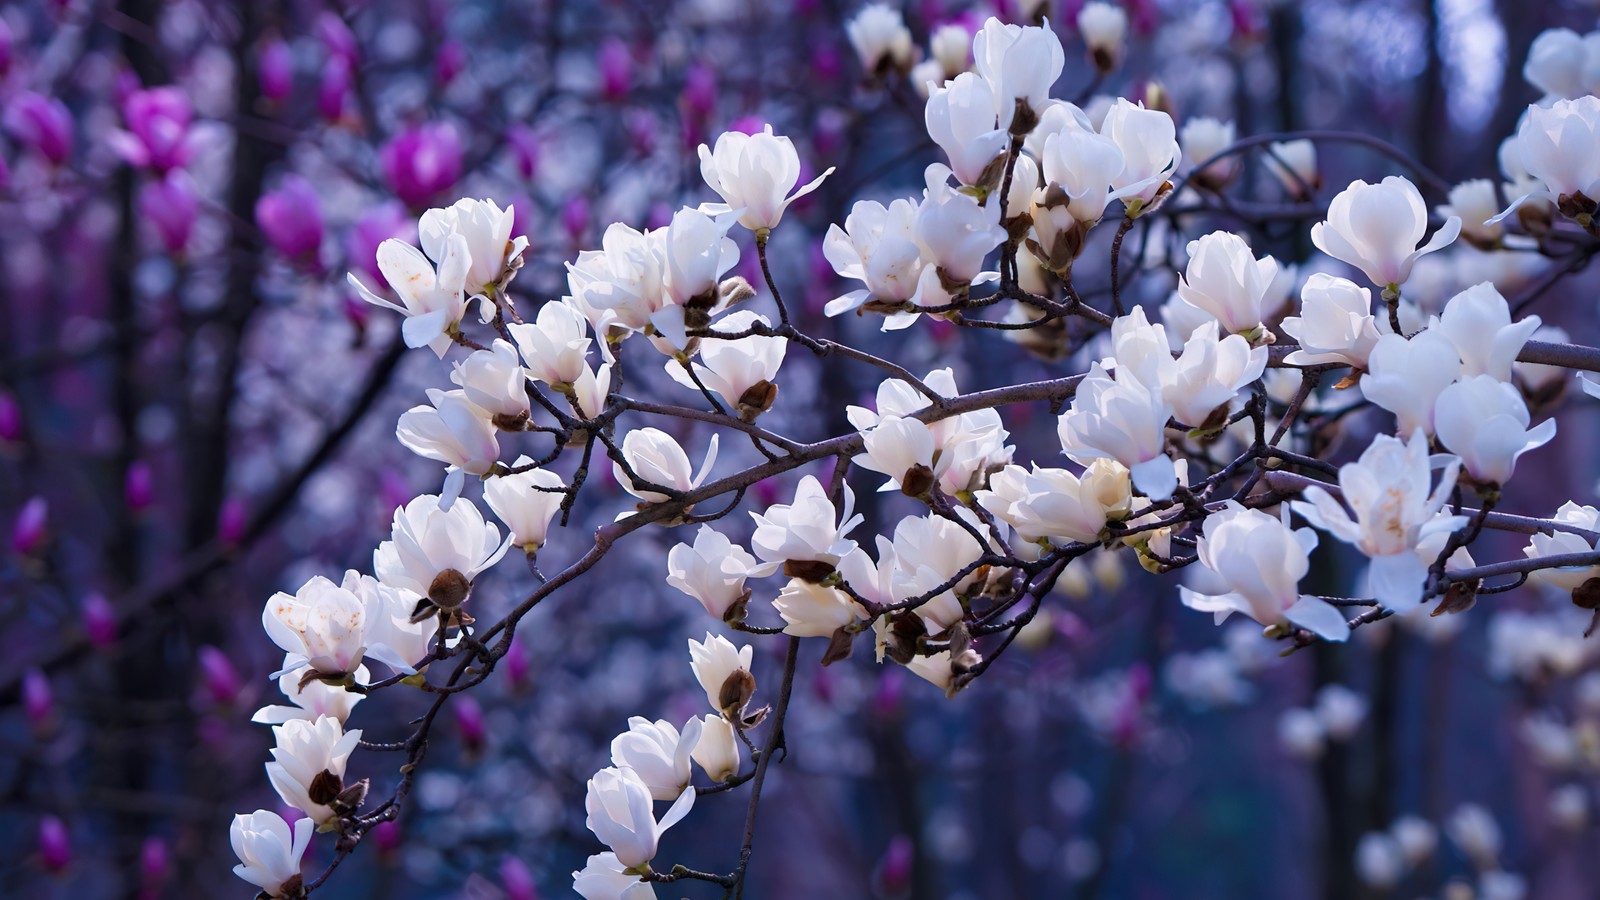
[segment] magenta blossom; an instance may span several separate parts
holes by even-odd
[[[314,263],[324,235],[324,227],[318,192],[304,179],[294,174],[283,178],[277,190],[260,197],[255,208],[256,223],[268,243],[282,255],[291,259],[307,259]]]
[[[357,270],[379,289],[387,287],[386,281],[376,265],[376,250],[384,240],[392,238],[413,243],[417,237],[416,223],[398,202],[386,201],[375,206],[359,217],[345,235],[345,253],[349,265]]]
[[[45,869],[52,873],[61,873],[72,862],[72,850],[70,836],[67,828],[61,820],[54,816],[46,816],[41,820],[38,837],[39,857]]]
[[[337,122],[343,118],[352,85],[352,65],[342,57],[335,56],[330,59],[324,67],[318,88],[317,103],[318,112],[324,119]]]
[[[149,169],[162,175],[187,163],[191,154],[190,127],[192,119],[192,108],[189,100],[182,90],[173,85],[132,91],[124,100],[121,110],[128,130],[111,132],[110,142],[119,155],[132,166]]]
[[[626,97],[629,91],[633,64],[632,56],[625,43],[614,37],[609,37],[601,45],[598,52],[598,61],[602,97],[609,101],[617,101]]]
[[[281,102],[292,92],[294,75],[293,56],[289,45],[280,38],[273,38],[262,45],[257,56],[257,75],[261,93],[268,101]]]
[[[31,147],[52,164],[60,165],[70,155],[73,139],[73,125],[71,115],[66,106],[59,100],[31,92],[24,92],[14,97],[4,113],[4,123],[7,131],[20,142]]]
[[[410,207],[420,208],[441,192],[451,187],[461,176],[463,161],[463,146],[455,128],[447,123],[432,123],[402,130],[380,152],[380,165],[384,179],[391,190]]]

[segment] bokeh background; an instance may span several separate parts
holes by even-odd
[[[438,487],[438,468],[396,444],[393,423],[449,370],[398,343],[398,319],[355,300],[344,273],[376,280],[372,250],[391,235],[414,239],[418,212],[468,195],[512,203],[532,246],[512,295],[530,305],[564,292],[563,261],[596,244],[606,224],[662,225],[679,205],[714,199],[699,178],[694,148],[722,131],[771,125],[794,138],[810,171],[839,170],[787,216],[770,252],[806,332],[875,348],[916,372],[950,364],[966,389],[1082,369],[1082,360],[1030,357],[999,336],[927,321],[886,341],[870,321],[821,317],[840,287],[820,251],[821,235],[859,198],[911,194],[937,152],[922,130],[922,95],[908,79],[865,73],[843,27],[858,5],[830,0],[371,0],[10,0],[0,13],[0,637],[0,896],[77,898],[250,896],[228,872],[231,814],[276,804],[261,768],[272,736],[249,716],[275,698],[278,655],[258,624],[265,598],[317,574],[366,567],[396,505]],[[1457,881],[1493,898],[1519,877],[1529,898],[1591,897],[1599,874],[1592,811],[1600,753],[1600,682],[1585,614],[1531,589],[1485,599],[1468,614],[1364,628],[1355,642],[1280,658],[1249,622],[1221,628],[1178,605],[1174,585],[1113,556],[1076,566],[1021,645],[956,699],[870,657],[800,670],[786,761],[774,769],[756,843],[752,895],[776,898],[1210,898],[1436,896]],[[596,843],[583,827],[583,785],[630,714],[681,720],[700,711],[684,642],[717,625],[663,582],[665,550],[684,536],[656,529],[531,615],[497,677],[453,704],[403,818],[372,837],[320,894],[335,898],[558,897]],[[1057,97],[1120,94],[1237,122],[1239,133],[1352,130],[1391,142],[1448,183],[1495,175],[1498,144],[1540,93],[1521,76],[1530,42],[1545,27],[1593,28],[1594,4],[1551,0],[1130,0],[1131,46],[1122,69],[1099,81],[1072,26],[1078,3],[921,1],[902,9],[921,47],[937,25],[1047,14],[1069,54]],[[1245,231],[1257,251],[1315,267],[1304,217],[1201,212],[1138,230],[1136,297],[1160,305],[1186,238],[1220,226]],[[795,352],[769,426],[808,439],[847,431],[842,406],[871,396],[877,372]],[[1511,511],[1548,516],[1564,498],[1593,499],[1595,417],[1573,400]],[[1407,293],[1435,307],[1462,285],[1490,279],[1511,297],[1553,265],[1539,255],[1458,247],[1421,265]],[[739,794],[706,799],[666,840],[665,857],[707,870],[732,867],[745,804]],[[1439,844],[1387,893],[1361,883],[1357,844],[1406,815],[1439,829]],[[603,477],[540,560],[548,573],[582,552],[592,529],[632,502]],[[1533,309],[1581,342],[1596,343],[1593,294],[1582,274],[1555,283]],[[1349,180],[1404,171],[1358,145],[1321,147],[1322,202]],[[350,723],[375,741],[402,738],[413,700],[393,692],[358,707]],[[517,565],[501,566],[473,595],[493,617],[534,583]],[[1270,209],[1285,191],[1254,156],[1230,195]],[[1054,422],[1043,409],[1008,422],[1026,459],[1048,454]],[[1314,576],[1332,592],[1358,575],[1356,561],[1329,549]],[[910,510],[859,485],[870,529]],[[395,776],[381,756],[358,754],[351,768],[384,792]],[[757,677],[775,689],[782,642],[757,643]],[[1493,864],[1468,857],[1488,818],[1502,840]],[[1088,252],[1081,277],[1091,294],[1105,285],[1103,248]],[[787,482],[760,485],[751,507],[788,498]],[[1518,554],[1517,544],[1486,542],[1479,560]],[[716,896],[693,883],[661,895]]]

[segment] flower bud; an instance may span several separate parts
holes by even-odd
[[[267,242],[282,255],[290,259],[305,259],[314,266],[324,236],[324,226],[317,191],[303,178],[291,175],[284,178],[276,190],[260,197],[255,208],[255,220]]]
[[[48,535],[48,502],[41,496],[34,496],[23,505],[14,522],[11,543],[12,548],[15,553],[22,556],[30,556],[40,550]]]
[[[90,593],[84,600],[82,613],[84,632],[91,645],[100,649],[108,648],[115,644],[117,637],[117,625],[116,612],[108,600],[101,593]]]
[[[198,651],[197,656],[202,684],[211,702],[219,706],[231,705],[238,699],[242,686],[240,678],[233,664],[224,652],[213,646],[202,646]]]
[[[539,900],[539,894],[533,874],[521,860],[509,854],[501,859],[498,871],[506,900]]]
[[[475,758],[483,751],[487,738],[487,731],[482,708],[472,697],[464,695],[456,698],[454,705],[455,721],[465,754],[470,758]]]
[[[14,396],[0,389],[0,445],[15,443],[21,439],[23,431],[23,425],[21,409]]]
[[[148,508],[153,503],[155,491],[151,469],[145,460],[135,460],[129,466],[124,477],[124,502],[130,511],[139,512]]]
[[[274,37],[262,44],[257,54],[257,77],[262,97],[273,103],[280,103],[287,98],[293,87],[294,69],[292,51],[288,44],[279,37]]]
[[[61,165],[71,152],[73,140],[73,121],[70,112],[62,101],[32,92],[24,92],[17,95],[6,108],[3,119],[6,130],[19,142],[28,146],[53,165]]]
[[[1091,61],[1100,73],[1110,73],[1120,65],[1126,49],[1128,18],[1126,12],[1121,8],[1105,2],[1089,2],[1078,12],[1077,25],[1089,52]]]
[[[599,47],[597,59],[602,99],[613,102],[623,100],[628,94],[632,77],[633,60],[632,55],[624,42],[614,37],[608,37]]]
[[[51,683],[40,669],[29,669],[24,675],[21,688],[24,713],[30,725],[37,734],[44,734],[52,730],[55,722],[56,710]]]
[[[166,841],[156,835],[147,838],[141,846],[140,859],[141,886],[139,896],[143,900],[157,900],[164,895],[163,890],[171,874],[171,855]]]
[[[52,874],[59,874],[66,869],[72,860],[72,849],[70,835],[66,826],[60,819],[54,816],[45,816],[40,823],[38,834],[38,847],[40,860],[45,869]]]

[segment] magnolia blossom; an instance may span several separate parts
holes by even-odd
[[[1542,184],[1543,190],[1526,195],[1513,203],[1507,214],[1533,199],[1546,199],[1560,203],[1564,197],[1577,204],[1577,210],[1592,214],[1600,197],[1600,158],[1593,150],[1600,145],[1600,99],[1591,94],[1571,100],[1559,100],[1547,108],[1532,105],[1523,119],[1516,137],[1517,155],[1528,173]]]
[[[1157,391],[1143,384],[1135,377],[1113,381],[1096,362],[1079,386],[1069,410],[1059,418],[1058,435],[1065,453],[1076,461],[1103,458],[1115,459],[1130,470],[1133,486],[1152,499],[1168,499],[1178,484],[1172,458],[1165,453],[1165,426],[1173,411]]]
[[[964,184],[991,187],[998,182],[1001,166],[995,165],[1006,149],[1008,140],[1005,130],[997,127],[994,96],[988,83],[976,73],[964,72],[955,77],[947,86],[931,88],[925,110],[925,125],[930,136],[945,153],[956,176]]]
[[[1312,242],[1323,252],[1363,271],[1374,284],[1392,289],[1405,282],[1418,258],[1447,246],[1457,238],[1462,220],[1452,215],[1424,246],[1417,247],[1427,230],[1427,209],[1416,186],[1404,177],[1388,176],[1376,185],[1356,180],[1332,199],[1327,220],[1313,225],[1311,232]]]
[[[1445,461],[1438,485],[1434,487],[1427,438],[1419,429],[1405,442],[1387,435],[1378,435],[1357,461],[1340,467],[1339,482],[1347,508],[1321,487],[1307,488],[1304,501],[1296,501],[1292,507],[1313,525],[1356,547],[1373,561],[1368,571],[1368,592],[1386,607],[1404,613],[1421,605],[1429,565],[1416,552],[1419,543],[1436,534],[1447,534],[1467,523],[1465,516],[1438,515],[1456,484],[1460,461],[1452,456]]]
[[[941,454],[937,462],[934,436],[928,425],[916,419],[896,416],[884,416],[872,427],[862,433],[864,452],[854,460],[861,467],[887,475],[890,480],[884,485],[883,490],[899,489],[915,468],[925,469],[928,475],[938,477],[949,460]]]
[[[1313,273],[1301,290],[1301,316],[1286,317],[1281,324],[1282,331],[1298,342],[1299,348],[1285,357],[1288,363],[1305,366],[1332,363],[1344,363],[1358,369],[1365,368],[1369,357],[1380,336],[1376,320],[1371,313],[1371,291],[1346,279],[1321,273]]]
[[[986,548],[978,542],[967,528],[980,529],[984,526],[970,510],[961,508],[957,514],[965,513],[966,525],[938,515],[904,518],[895,527],[892,544],[895,566],[890,586],[897,601],[927,596],[930,600],[917,608],[916,613],[926,621],[932,634],[942,632],[962,619],[964,611],[955,593],[969,588],[978,576],[970,572],[948,589],[935,593],[982,555]]]
[[[315,721],[296,719],[272,728],[277,746],[270,752],[274,760],[265,764],[268,778],[284,803],[302,811],[316,823],[323,824],[335,817],[336,813],[330,805],[344,788],[343,779],[349,757],[359,743],[361,730],[344,731],[338,719],[324,715]]]
[[[293,595],[280,592],[270,597],[263,612],[263,627],[270,639],[291,656],[283,675],[307,667],[320,674],[335,677],[354,673],[366,651],[366,610],[360,599],[352,592],[322,576],[313,576]]]
[[[502,210],[493,200],[463,198],[448,208],[427,210],[419,219],[419,236],[423,251],[432,259],[439,259],[452,235],[460,235],[465,239],[469,262],[465,283],[466,292],[475,295],[486,295],[510,282],[521,264],[521,255],[528,245],[527,236],[511,237],[515,216],[511,205]],[[486,306],[486,320],[492,307]]]
[[[1557,530],[1550,534],[1535,533],[1524,550],[1525,556],[1531,559],[1576,553],[1591,553],[1594,549],[1594,538],[1567,531]],[[1600,576],[1600,564],[1541,569],[1531,572],[1529,577],[1562,590],[1574,591],[1591,578]],[[1600,532],[1600,511],[1592,506],[1581,506],[1572,501],[1566,501],[1551,520],[1591,533]]]
[[[311,818],[299,818],[291,827],[278,813],[258,808],[253,814],[239,814],[234,817],[230,830],[230,840],[234,854],[241,862],[233,868],[234,875],[257,887],[268,896],[275,898],[298,896],[300,891],[302,859],[310,844],[316,825]]]
[[[1308,528],[1292,529],[1282,519],[1229,500],[1225,509],[1207,518],[1195,550],[1202,565],[1216,577],[1216,593],[1203,593],[1186,586],[1179,588],[1184,605],[1215,614],[1218,624],[1234,612],[1241,612],[1266,626],[1288,621],[1328,640],[1343,641],[1351,630],[1341,611],[1319,598],[1299,594],[1298,585],[1309,569],[1309,552],[1318,544],[1315,532]]]
[[[452,342],[452,336],[466,310],[467,301],[465,293],[471,256],[466,237],[452,232],[433,251],[439,255],[430,257],[404,241],[391,238],[379,244],[376,255],[377,266],[385,281],[399,298],[399,303],[382,298],[369,289],[352,273],[346,278],[365,302],[395,310],[407,316],[401,331],[407,347],[429,346],[441,359]]]
[[[1170,367],[1161,381],[1163,400],[1172,407],[1174,419],[1198,428],[1207,422],[1212,412],[1227,404],[1243,387],[1261,378],[1268,360],[1267,347],[1252,347],[1244,337],[1235,333],[1219,339],[1217,321],[1209,321],[1197,328],[1184,346],[1182,354]]]
[[[972,32],[967,26],[959,22],[948,22],[933,29],[929,39],[929,52],[945,79],[954,79],[961,73],[967,70],[971,57]]]
[[[692,808],[696,795],[694,790],[684,790],[659,822],[654,818],[651,789],[632,768],[608,767],[599,771],[588,781],[585,804],[587,815],[586,826],[609,847],[625,870],[642,870],[655,855],[660,835],[683,818]]]
[[[1069,125],[1046,135],[1042,145],[1041,170],[1045,186],[1034,194],[1032,214],[1033,225],[1042,261],[1054,269],[1064,269],[1081,252],[1085,232],[1100,220],[1112,195],[1111,184],[1124,168],[1123,151],[1110,139],[1084,128]]]
[[[1279,271],[1277,261],[1269,255],[1256,260],[1248,244],[1239,235],[1220,231],[1210,233],[1188,244],[1189,261],[1177,288],[1178,296],[1184,301],[1216,318],[1228,332],[1249,334],[1261,326],[1264,302]]]
[[[421,456],[446,463],[470,474],[483,475],[495,467],[499,453],[497,430],[490,420],[490,414],[471,402],[464,390],[446,391],[429,388],[426,392],[431,405],[419,405],[402,414],[396,426],[396,437],[406,447]]]
[[[1537,34],[1529,48],[1527,57],[1522,70],[1523,77],[1549,97],[1564,98],[1578,97],[1586,93],[1585,70],[1589,55],[1586,49],[1584,38],[1568,28],[1552,28]]]
[[[905,71],[912,63],[914,46],[911,33],[898,10],[886,3],[873,3],[864,7],[846,25],[846,33],[864,69],[870,74],[881,74],[890,69]]]
[[[923,249],[929,266],[923,270],[917,298],[912,301],[922,305],[944,305],[950,296],[939,286],[945,281],[966,285],[979,278],[984,258],[1006,238],[1006,230],[999,225],[1000,204],[994,201],[980,206],[975,198],[951,188],[947,181],[949,169],[937,163],[926,168],[926,196],[918,207],[913,227],[918,242]],[[929,303],[924,294],[936,294],[937,303]]]
[[[691,755],[694,762],[699,765],[713,782],[720,783],[728,781],[738,774],[741,764],[740,743],[731,722],[722,716],[708,715],[702,720],[694,720],[702,723],[699,739]]]
[[[738,246],[725,235],[736,222],[732,212],[712,216],[693,208],[678,210],[665,232],[662,250],[665,264],[664,305],[651,316],[650,323],[654,330],[675,349],[684,349],[688,342],[686,330],[698,323],[686,319],[686,308],[695,307],[705,317],[723,310],[719,288],[721,277],[738,262]]]
[[[784,633],[797,637],[828,637],[839,629],[865,618],[865,613],[856,602],[842,591],[797,577],[791,578],[772,602],[774,607],[785,623]]]
[[[923,252],[913,229],[918,207],[908,199],[896,199],[887,207],[876,201],[856,201],[842,229],[836,224],[830,226],[823,244],[824,256],[841,277],[861,281],[865,287],[829,301],[825,308],[826,316],[836,316],[871,303],[894,305],[907,301],[916,293],[923,265]],[[915,319],[903,315],[886,320],[884,330],[909,326]]]
[[[982,507],[1014,528],[1023,539],[1030,541],[1061,539],[1086,543],[1097,541],[1109,520],[1126,516],[1131,504],[1131,486],[1127,469],[1112,460],[1099,459],[1094,461],[1081,476],[1064,469],[1039,468],[1036,464],[1031,472],[1018,465],[1010,465],[990,477],[989,489],[977,492],[974,497]]]
[[[526,391],[527,373],[522,366],[516,347],[502,339],[496,339],[488,349],[472,351],[465,360],[455,363],[451,378],[463,391],[467,401],[489,415],[515,421],[526,416],[530,413],[529,399]]]
[[[293,705],[269,705],[257,710],[250,721],[261,724],[280,725],[295,719],[315,720],[323,716],[329,716],[342,723],[346,721],[354,707],[363,698],[362,694],[345,690],[342,685],[332,685],[316,678],[302,684],[301,673],[291,670],[294,660],[292,655],[285,659],[282,676],[278,680],[280,691]],[[353,674],[356,682],[364,684],[369,681],[369,673],[365,666],[359,666]]]
[[[1309,193],[1322,185],[1317,162],[1316,145],[1311,139],[1297,139],[1292,141],[1271,143],[1268,148],[1269,152],[1264,158],[1267,167],[1279,180],[1292,197],[1303,200],[1311,198]]]
[[[1166,191],[1171,177],[1183,156],[1175,135],[1175,126],[1170,116],[1159,110],[1150,110],[1119,97],[1114,106],[1107,112],[1099,130],[1101,134],[1113,141],[1122,152],[1125,166],[1111,181],[1116,196],[1127,206],[1128,214],[1136,216]]]
[[[665,258],[663,229],[643,233],[621,223],[614,223],[605,230],[601,241],[602,249],[581,251],[574,262],[567,263],[568,287],[574,305],[581,310],[597,333],[604,334],[612,327],[634,331],[643,331],[653,315],[664,306]]]
[[[1018,133],[1028,132],[1048,99],[1050,90],[1064,68],[1064,52],[1058,38],[1047,28],[1004,24],[991,16],[974,37],[973,50],[975,69],[992,90],[1000,127]],[[1020,129],[1014,122],[1019,108],[1027,111]]]
[[[445,609],[459,604],[478,575],[499,561],[510,547],[510,537],[502,542],[497,528],[486,521],[475,505],[462,498],[445,507],[437,495],[420,495],[396,510],[393,518],[391,539],[380,544],[374,553],[374,573],[386,585],[424,597]]]
[[[760,387],[771,389],[787,350],[788,340],[780,336],[751,335],[735,339],[704,338],[699,345],[699,362],[692,365],[694,374],[705,387],[721,396],[726,403],[753,417],[770,405],[772,399]],[[719,321],[717,331],[736,335],[756,325],[770,328],[770,320],[749,310],[730,313]],[[675,381],[697,392],[700,387],[679,362],[673,360],[666,365],[667,374]]]
[[[565,496],[561,477],[544,468],[532,468],[524,471],[491,478],[484,483],[484,500],[499,520],[507,526],[511,544],[530,552],[537,551],[545,543],[550,524],[558,512]],[[531,465],[533,461],[525,455],[515,460],[514,467],[521,468]]]
[[[611,758],[614,766],[631,768],[648,787],[654,799],[666,801],[675,800],[691,784],[690,755],[700,739],[703,722],[698,718],[690,718],[680,735],[679,730],[666,720],[651,721],[638,716],[629,718],[629,730],[613,739],[611,746]]]
[[[1460,370],[1460,360],[1452,343],[1441,334],[1430,329],[1418,333],[1409,339],[1393,334],[1383,334],[1373,347],[1367,359],[1368,372],[1360,377],[1360,389],[1367,400],[1395,414],[1400,434],[1409,434],[1419,429],[1434,434],[1434,405],[1441,392],[1457,378]]]
[[[812,561],[835,566],[841,557],[857,545],[845,536],[865,519],[855,514],[853,494],[846,485],[843,492],[844,499],[842,512],[837,513],[824,487],[814,476],[807,475],[798,483],[792,503],[769,506],[763,513],[749,513],[757,525],[751,540],[752,551],[766,564],[750,574],[760,576],[771,574],[783,563]]]
[[[717,455],[718,435],[713,435],[704,461],[698,473],[693,473],[687,454],[669,434],[656,428],[643,428],[627,433],[622,444],[622,454],[628,469],[619,461],[613,461],[613,470],[618,483],[629,493],[647,503],[667,502],[670,496],[635,482],[635,475],[645,483],[669,488],[682,494],[698,487],[709,473]]]
[[[1492,283],[1484,282],[1467,288],[1450,299],[1440,315],[1431,319],[1428,326],[1429,331],[1437,331],[1450,341],[1461,361],[1462,376],[1489,375],[1501,381],[1510,381],[1514,360],[1541,323],[1539,316],[1529,316],[1513,323],[1508,303]]]
[[[583,871],[573,871],[574,889],[585,900],[653,900],[656,896],[653,886],[635,874],[627,872],[614,853],[607,852],[590,856]]]
[[[1180,131],[1179,140],[1185,162],[1191,168],[1198,167],[1233,145],[1238,137],[1234,122],[1201,116],[1189,119]],[[1197,169],[1191,177],[1199,183],[1218,187],[1226,185],[1236,176],[1241,166],[1241,161],[1237,154],[1213,161],[1203,169]]]
[[[1125,50],[1128,27],[1128,14],[1120,7],[1110,3],[1093,0],[1080,9],[1075,22],[1088,50],[1092,61],[1101,72],[1113,71],[1120,63]]]
[[[554,386],[571,383],[577,380],[587,368],[587,352],[591,342],[587,334],[587,324],[582,312],[565,300],[557,302],[547,302],[541,306],[533,322],[511,323],[507,327],[526,366],[526,374],[537,381]]]
[[[698,149],[701,173],[708,186],[724,199],[725,204],[704,204],[700,210],[713,215],[741,209],[737,223],[759,234],[776,227],[790,204],[800,197],[813,192],[835,169],[831,168],[795,192],[801,171],[798,154],[788,137],[775,135],[770,124],[754,136],[732,131],[719,135],[713,149],[701,144]]]
[[[730,609],[748,596],[744,584],[751,571],[757,568],[757,561],[747,550],[731,542],[722,532],[702,524],[697,531],[693,544],[679,543],[670,550],[667,557],[667,583],[700,602],[707,612],[719,619],[726,618]]]
[[[1499,202],[1494,183],[1488,179],[1471,179],[1453,186],[1448,195],[1448,203],[1436,207],[1436,212],[1443,218],[1457,217],[1462,221],[1461,236],[1475,246],[1484,249],[1492,249],[1499,246],[1504,234],[1504,227],[1498,219]]]
[[[1556,434],[1556,420],[1548,419],[1529,431],[1530,416],[1526,405],[1516,388],[1489,375],[1479,375],[1463,379],[1445,388],[1438,396],[1434,414],[1439,440],[1447,449],[1461,457],[1464,469],[1480,484],[1502,485],[1509,481],[1518,458],[1524,453],[1548,443]]]
[[[712,709],[726,713],[723,700],[724,692],[731,678],[742,672],[748,675],[752,670],[753,647],[749,645],[740,646],[719,635],[707,632],[704,642],[688,641],[692,671],[701,686]]]

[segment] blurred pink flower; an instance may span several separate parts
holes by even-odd
[[[283,178],[276,190],[260,197],[255,208],[255,219],[268,243],[281,254],[291,259],[305,259],[314,264],[324,236],[324,228],[319,195],[309,182],[295,174]]]
[[[454,185],[461,175],[463,160],[463,147],[456,129],[448,123],[436,122],[404,129],[386,144],[380,154],[380,165],[385,182],[400,199],[412,208],[421,208],[438,194]]]

